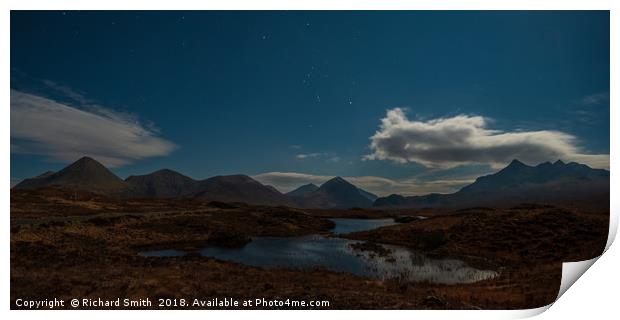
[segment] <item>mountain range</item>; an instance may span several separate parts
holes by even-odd
[[[84,157],[57,172],[49,171],[35,177],[26,179],[14,186],[12,190],[35,189],[50,187],[58,187],[89,192],[114,197],[197,198],[207,200],[230,202],[243,202],[251,204],[308,208],[351,208],[355,207],[404,208],[458,207],[477,206],[506,206],[521,203],[539,203],[573,205],[603,205],[609,207],[609,170],[593,169],[585,165],[572,162],[567,164],[559,160],[554,163],[546,162],[532,167],[515,159],[507,167],[495,173],[477,178],[474,182],[451,194],[431,194],[419,196],[404,196],[395,194],[381,198],[352,184],[341,177],[332,178],[321,185],[307,184],[285,194],[273,187],[259,182],[246,175],[217,176],[202,180],[196,180],[169,169],[162,169],[149,174],[129,176],[125,181],[117,176],[100,163],[89,157]]]
[[[394,194],[387,197],[379,198],[373,203],[373,207],[394,208],[466,207],[471,206],[508,206],[523,203],[531,203],[556,204],[567,206],[585,206],[609,207],[610,181],[609,171],[601,169],[593,169],[585,165],[572,162],[567,164],[559,160],[554,163],[547,162],[534,166],[527,165],[517,160],[513,160],[508,166],[496,173],[477,178],[474,182],[451,194],[431,194],[419,196],[403,196]]]
[[[361,208],[373,206],[372,205],[377,196],[371,193],[357,187],[340,177],[336,177],[324,183],[319,187],[313,184],[304,185],[286,194],[294,201],[297,207],[308,208],[344,208],[359,207]]]
[[[35,189],[50,187],[58,187],[89,192],[114,197],[125,197],[196,198],[213,201],[234,202],[241,202],[260,205],[278,205],[311,208],[333,208],[370,207],[377,196],[371,193],[358,188],[339,177],[330,180],[320,186],[303,186],[287,195],[282,193],[272,186],[264,185],[246,175],[235,175],[217,176],[202,180],[196,180],[170,169],[163,169],[144,175],[133,175],[123,180],[117,176],[99,162],[89,157],[84,157],[57,172],[49,171],[38,176],[24,180],[13,187],[14,190]]]

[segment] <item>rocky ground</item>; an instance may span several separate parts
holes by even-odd
[[[223,203],[211,203],[189,200],[111,200],[80,195],[76,201],[66,194],[51,192],[47,195],[23,194],[11,195],[11,299],[80,298],[212,298],[216,297],[315,300],[328,300],[332,309],[476,309],[503,309],[539,307],[552,302],[557,294],[561,276],[561,262],[589,259],[602,253],[607,235],[609,212],[589,212],[537,206],[523,206],[511,209],[476,208],[457,211],[426,212],[430,218],[348,235],[347,237],[367,241],[359,250],[377,250],[373,242],[397,244],[433,255],[461,258],[469,263],[498,271],[500,277],[471,284],[447,285],[412,283],[397,279],[382,281],[319,269],[304,272],[291,270],[257,268],[190,254],[184,257],[142,257],[136,254],[146,248],[176,248],[191,251],[208,245],[243,246],[254,236],[293,236],[327,232],[334,225],[324,217],[346,217],[371,218],[421,213],[367,210],[306,211],[282,207],[265,207]]]
[[[561,277],[561,262],[588,260],[602,254],[607,239],[609,212],[590,212],[586,213],[554,207],[534,205],[522,205],[509,209],[477,208],[458,210],[450,214],[444,214],[426,219],[345,235],[347,238],[399,245],[422,251],[430,255],[456,257],[466,261],[471,265],[493,269],[500,272],[500,277],[486,282],[487,290],[494,293],[487,297],[492,300],[505,299],[506,308],[543,306],[554,301],[559,289]]]

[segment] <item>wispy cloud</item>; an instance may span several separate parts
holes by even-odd
[[[609,109],[610,105],[609,100],[609,93],[597,93],[593,94],[587,95],[575,101],[570,107],[563,109],[569,114],[569,118],[561,121],[563,126],[571,126],[575,125],[582,126],[597,127],[603,125],[608,125],[609,119]]]
[[[375,176],[351,176],[342,178],[361,188],[381,196],[386,196],[395,193],[405,195],[418,195],[432,193],[451,193],[474,181],[476,177],[459,177],[452,179],[438,179],[430,181],[420,180],[416,178],[411,178],[394,180]],[[288,192],[302,185],[310,183],[319,185],[334,177],[333,176],[315,175],[292,172],[269,172],[253,176],[253,178],[265,184],[271,185],[284,192]]]
[[[567,161],[575,161],[580,160],[584,163],[597,168],[609,168],[609,154],[588,155],[577,146],[577,139],[572,135],[559,131],[550,130],[505,132],[488,128],[491,119],[480,116],[458,115],[453,117],[433,119],[425,121],[410,121],[402,109],[396,108],[388,111],[386,116],[382,121],[379,129],[371,138],[370,148],[372,153],[363,158],[367,160],[391,160],[399,163],[414,162],[433,168],[448,168],[470,164],[488,164],[495,168],[502,167],[515,158],[531,164],[560,159]]]
[[[297,159],[301,159],[314,158],[325,156],[328,154],[324,153],[307,153],[305,154],[298,154],[295,156]]]
[[[45,79],[41,81],[43,85],[52,90],[57,92],[65,97],[74,101],[82,105],[87,105],[94,104],[94,101],[87,99],[83,93],[64,85],[62,85],[50,80]]]
[[[304,184],[312,183],[319,185],[332,178],[328,176],[313,175],[301,173],[289,172],[267,172],[269,173],[264,173],[253,176],[253,178],[262,183],[271,185],[284,192],[290,191]]]
[[[324,162],[335,164],[335,163],[339,163],[342,159],[341,157],[336,155],[335,153],[323,152],[316,152],[314,153],[309,153],[299,154],[295,155],[295,158],[299,160],[316,159],[321,159],[321,161],[326,161]]]
[[[176,148],[175,144],[158,136],[159,132],[152,124],[144,125],[139,122],[136,116],[118,112],[108,108],[94,104],[82,94],[65,87],[60,86],[48,81],[47,86],[65,94],[74,104],[62,102],[38,95],[11,89],[11,152],[15,153],[44,155],[54,160],[65,162],[73,161],[84,155],[92,156],[106,165],[112,167],[125,165],[134,161],[150,157],[167,155]]]
[[[609,93],[604,92],[606,93],[599,93],[591,94],[586,96],[581,99],[579,104],[583,106],[589,107],[593,106],[608,105],[609,99]]]
[[[326,160],[329,162],[335,163],[340,162],[341,158],[337,156],[333,156],[335,157],[331,157],[328,159]]]

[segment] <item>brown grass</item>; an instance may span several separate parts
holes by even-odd
[[[11,302],[19,297],[32,299],[88,297],[95,298],[188,298],[231,297],[240,299],[253,298],[286,298],[308,300],[329,300],[334,309],[507,309],[539,307],[552,302],[557,295],[561,276],[561,262],[589,259],[601,253],[606,240],[609,216],[607,212],[586,214],[573,210],[543,207],[524,207],[513,209],[480,209],[430,212],[359,210],[340,210],[306,211],[281,207],[248,206],[241,204],[212,203],[183,199],[141,199],[110,201],[96,197],[70,202],[61,194],[12,193],[11,214],[12,223],[28,218],[36,220],[11,227]],[[401,245],[433,255],[461,258],[472,265],[495,269],[500,277],[471,284],[447,285],[408,282],[401,279],[380,281],[319,269],[307,272],[290,270],[256,268],[194,255],[164,258],[138,256],[137,252],[145,248],[175,248],[194,250],[207,245],[244,245],[253,236],[292,236],[326,232],[333,225],[323,217],[384,217],[404,214],[432,216],[428,219],[351,234],[350,238]],[[100,215],[82,219],[73,217],[89,213]],[[49,216],[67,217],[50,221]]]

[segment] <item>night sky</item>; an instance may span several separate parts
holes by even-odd
[[[98,159],[123,178],[168,167],[197,179],[223,174],[245,173],[285,191],[307,182],[319,183],[333,176],[342,176],[368,190],[383,195],[392,193],[411,194],[453,191],[480,175],[493,172],[517,157],[530,164],[556,160],[575,161],[602,168],[609,168],[609,12],[423,12],[216,12],[194,11],[140,12],[12,11],[11,22],[11,182],[61,168],[86,154]]]

